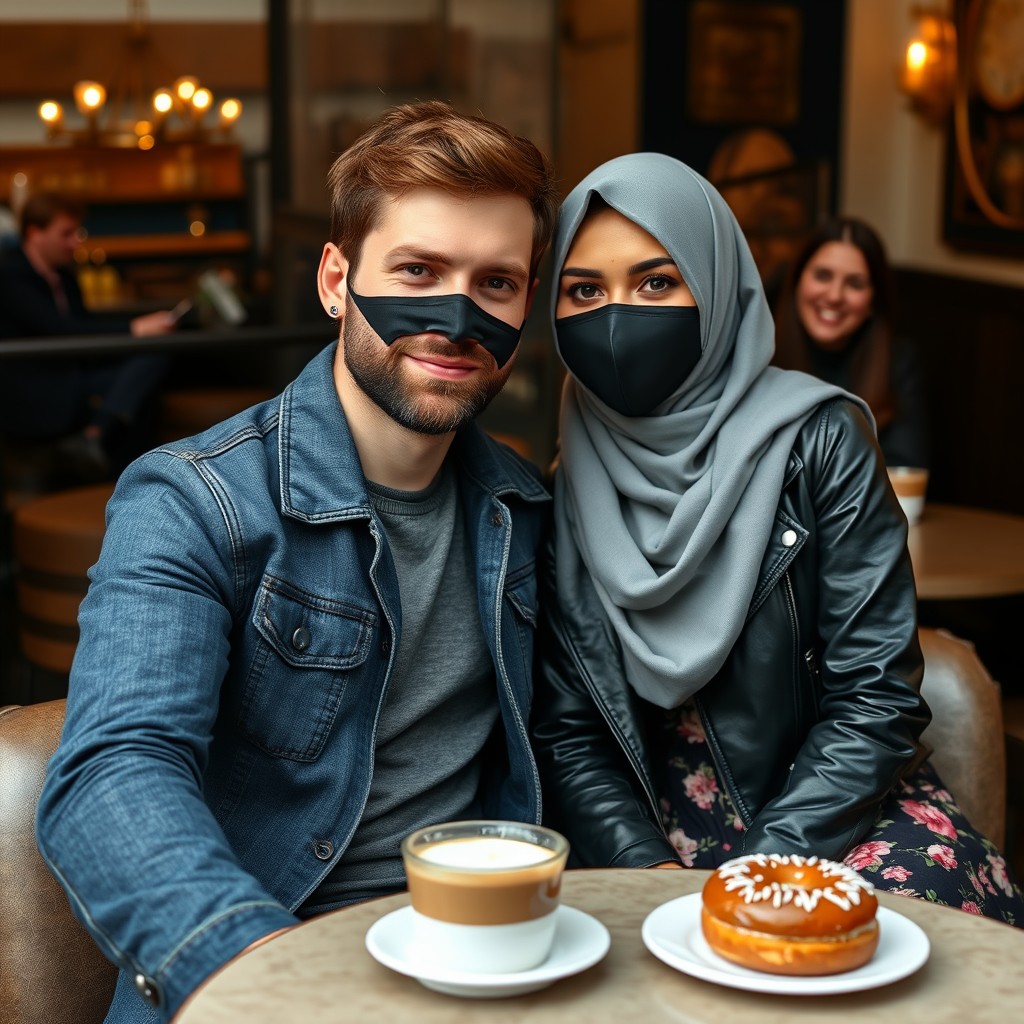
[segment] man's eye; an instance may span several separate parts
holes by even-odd
[[[486,279],[485,286],[489,289],[500,290],[512,288],[511,282],[506,279],[498,277],[493,277]]]
[[[428,272],[428,268],[423,265],[416,264],[403,267],[403,271],[411,276],[418,277],[426,275]]]

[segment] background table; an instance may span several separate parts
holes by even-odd
[[[994,597],[1024,593],[1024,517],[976,508],[927,503],[921,520],[910,528],[908,544],[916,578],[918,598],[925,600]]]
[[[640,929],[645,916],[658,905],[702,888],[707,871],[617,870],[570,871],[564,879],[564,901],[597,917],[610,929],[612,944],[607,957],[595,967],[538,992],[509,999],[471,1000],[438,994],[376,963],[365,949],[365,932],[379,918],[409,902],[405,893],[316,917],[235,959],[202,986],[175,1017],[174,1024],[274,1024],[292,1021],[438,1024],[520,1024],[566,1024],[572,1020],[598,1024],[633,1020],[685,1024],[789,1024],[794,1021],[886,1024],[1006,1022],[1017,1018],[1024,995],[1024,931],[917,899],[880,894],[880,903],[917,922],[927,933],[932,946],[929,960],[917,973],[891,985],[858,993],[814,997],[765,995],[726,988],[682,974],[653,957],[642,944]]]

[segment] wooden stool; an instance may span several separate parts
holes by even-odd
[[[17,598],[22,652],[28,662],[53,672],[69,673],[78,638],[77,611],[88,587],[87,571],[98,559],[105,527],[105,507],[113,491],[113,484],[102,484],[54,493],[23,504],[14,511],[13,551],[17,572]]]
[[[273,392],[267,389],[256,388],[231,387],[227,388],[201,388],[170,391],[162,396],[161,414],[158,431],[158,444],[168,443],[200,432],[254,405],[273,397]]]

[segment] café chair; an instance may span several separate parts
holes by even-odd
[[[970,824],[1001,849],[1005,840],[1006,814],[1006,772],[1003,718],[1000,688],[993,680],[978,657],[972,644],[942,630],[922,628],[919,633],[924,662],[924,675],[920,691],[932,710],[933,719],[922,735],[922,741],[932,748],[931,762]]]
[[[39,497],[16,508],[13,516],[12,543],[22,654],[28,663],[53,673],[68,674],[78,639],[77,615],[79,606],[88,588],[88,570],[98,560],[105,527],[105,507],[113,491],[112,483],[70,489]]]
[[[43,703],[0,708],[0,1019],[5,1024],[101,1024],[112,999],[117,970],[101,953],[71,912],[67,899],[40,857],[34,835],[35,812],[48,760],[58,744],[66,702],[58,700]]]

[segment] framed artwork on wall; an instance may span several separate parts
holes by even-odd
[[[944,210],[944,239],[952,246],[999,255],[1019,256],[1024,254],[1024,58],[1024,0],[957,0],[955,10],[960,62],[947,153]]]

